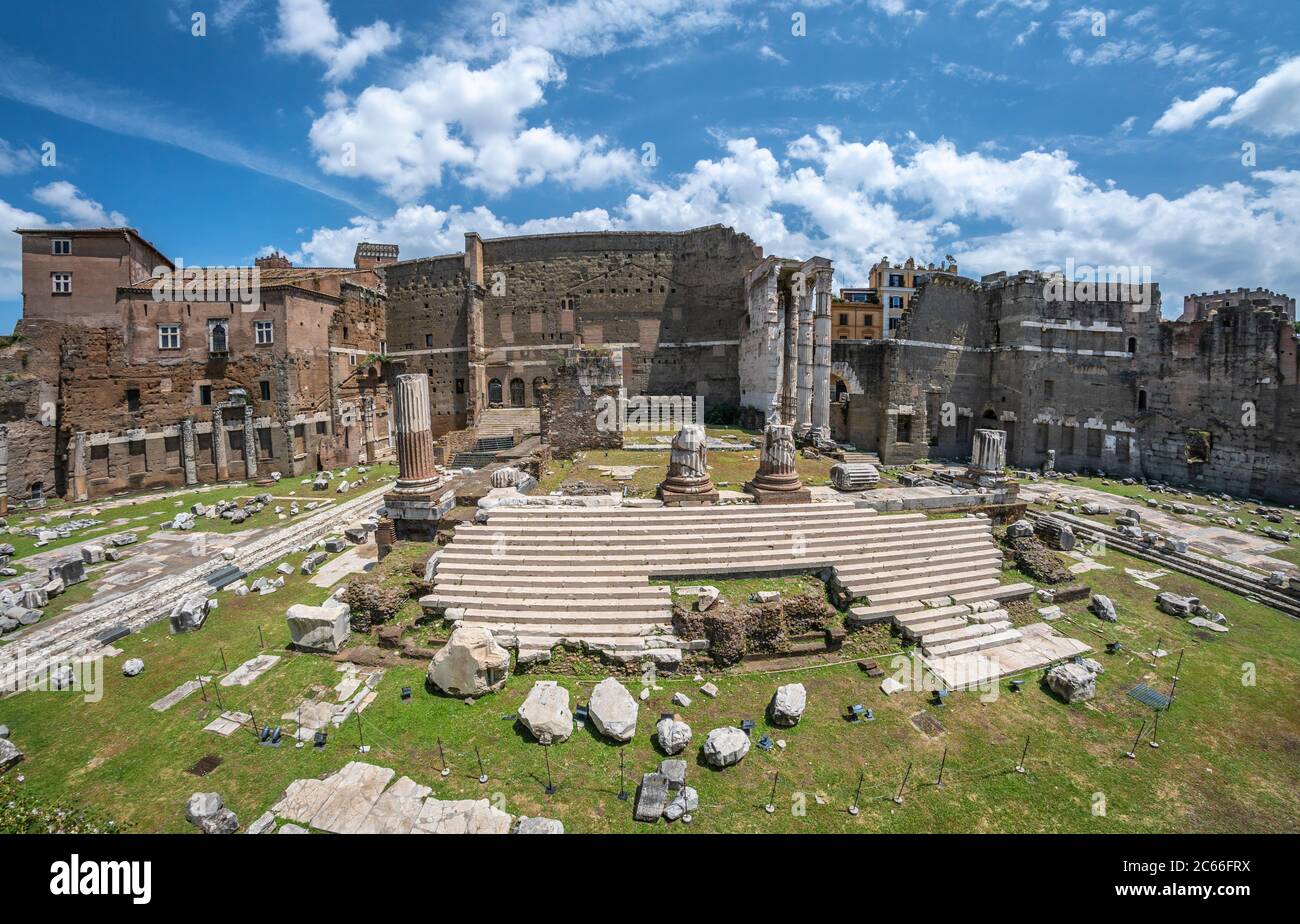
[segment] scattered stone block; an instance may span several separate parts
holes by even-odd
[[[559,820],[539,817],[524,817],[520,816],[511,832],[517,834],[565,834],[563,823]]]
[[[128,677],[132,677],[136,676],[142,672],[144,668],[144,663],[142,659],[136,658],[128,659],[123,665],[122,670],[124,676]]]
[[[739,728],[730,726],[715,729],[709,732],[702,749],[703,758],[712,766],[722,768],[736,764],[746,756],[750,748],[750,738]]]
[[[798,724],[806,707],[806,691],[803,685],[799,683],[783,685],[777,688],[769,707],[769,715],[773,724],[785,727],[791,727]]]
[[[519,720],[539,744],[546,746],[565,740],[572,735],[573,719],[569,706],[569,692],[555,681],[538,681],[530,691],[518,711]]]
[[[716,698],[719,694],[719,691],[715,684],[711,682],[706,682],[700,688],[700,692],[712,698]]]
[[[23,752],[7,737],[0,737],[0,773],[4,773],[23,760],[24,756]]]
[[[1090,605],[1090,610],[1100,619],[1104,621],[1114,623],[1118,621],[1117,613],[1113,601],[1108,597],[1104,595],[1093,595]]]
[[[666,809],[669,799],[669,780],[660,773],[648,773],[643,776],[637,792],[633,817],[638,821],[653,823],[658,821]]]
[[[597,684],[592,693],[588,707],[589,715],[600,733],[613,740],[623,742],[629,741],[634,737],[638,713],[637,702],[620,682],[610,676]]]
[[[321,606],[311,606],[303,604],[296,604],[289,607],[286,616],[292,644],[301,650],[336,654],[347,642],[351,633],[350,610],[347,605],[335,599],[331,599]]]
[[[196,826],[205,834],[233,834],[239,829],[238,820],[234,812],[225,807],[219,795],[215,793],[195,793],[190,798],[187,804],[185,816],[188,821]]]
[[[500,689],[508,680],[510,659],[509,652],[495,641],[490,631],[482,628],[457,628],[431,661],[426,676],[429,683],[437,689],[452,696],[479,696]]]
[[[1085,659],[1079,662],[1072,662],[1058,665],[1049,671],[1046,678],[1049,688],[1060,696],[1068,703],[1080,702],[1092,699],[1095,695],[1095,682],[1102,669],[1098,663],[1089,659]]]
[[[674,755],[682,752],[690,743],[692,736],[692,731],[689,725],[675,718],[667,717],[660,720],[656,725],[656,739],[661,749],[668,755]]]

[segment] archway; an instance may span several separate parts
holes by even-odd
[[[510,385],[510,403],[512,407],[523,407],[525,398],[525,382],[520,378],[516,377],[511,380]]]
[[[488,382],[488,405],[493,406],[502,404],[502,384],[499,379],[493,378]]]
[[[545,377],[535,377],[532,383],[532,399],[534,407],[541,407],[542,401],[542,389],[547,383]]]

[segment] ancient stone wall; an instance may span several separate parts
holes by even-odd
[[[564,365],[554,370],[552,382],[543,387],[540,415],[542,440],[549,444],[554,458],[570,458],[578,451],[598,448],[616,449],[621,447],[623,434],[617,427],[617,403],[623,388],[621,358],[617,350],[585,350],[569,355]]]

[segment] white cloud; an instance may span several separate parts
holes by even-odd
[[[1191,66],[1204,66],[1217,57],[1216,53],[1194,44],[1186,45],[1179,47],[1171,43],[1161,43],[1152,54],[1152,59],[1157,65],[1162,67],[1171,65],[1176,67]]]
[[[628,149],[609,149],[603,136],[579,137],[562,133],[548,125],[528,127],[522,113],[544,104],[544,87],[564,82],[565,75],[550,53],[540,48],[518,48],[493,66],[475,70],[465,63],[429,56],[413,67],[402,87],[370,86],[352,100],[337,92],[327,97],[328,112],[315,121],[309,134],[321,168],[329,173],[362,176],[378,181],[389,195],[403,203],[442,183],[444,171],[454,170],[466,185],[497,194],[549,180],[566,183],[576,188],[590,188],[638,176],[640,160]]]
[[[1207,89],[1191,100],[1176,99],[1153,125],[1152,132],[1157,133],[1167,133],[1187,129],[1234,97],[1237,93],[1232,88],[1220,86]]]
[[[310,54],[327,65],[326,78],[332,81],[345,80],[371,57],[381,54],[401,41],[398,31],[382,20],[356,29],[347,38],[342,34],[326,0],[279,0],[278,31],[273,47],[289,54]]]
[[[43,216],[21,209],[0,198],[0,300],[16,299],[21,291],[21,238],[17,235],[9,233],[14,228],[46,227],[48,223]]]
[[[740,0],[572,0],[555,3],[537,3],[530,0],[501,0],[485,6],[480,0],[463,0],[459,7],[445,14],[442,21],[450,26],[463,22],[463,29],[443,37],[440,48],[445,57],[474,59],[499,57],[512,47],[537,47],[568,56],[585,57],[607,54],[622,48],[643,47],[686,41],[723,28],[742,28],[746,23],[733,10]],[[504,34],[493,34],[493,25],[504,25]]]
[[[838,129],[825,126],[788,144],[782,159],[752,138],[729,139],[721,156],[698,161],[689,172],[630,194],[618,206],[514,224],[483,208],[442,211],[426,205],[404,207],[385,220],[359,219],[342,228],[316,230],[297,250],[302,259],[345,265],[358,239],[400,242],[405,257],[459,251],[466,228],[489,235],[592,229],[680,229],[722,222],[750,235],[770,253],[801,258],[820,253],[835,260],[838,285],[862,284],[869,266],[882,255],[930,260],[954,252],[966,274],[1060,266],[1070,257],[1079,264],[1151,266],[1170,306],[1185,292],[1256,284],[1284,290],[1300,288],[1300,270],[1292,257],[1291,242],[1300,238],[1300,170],[1259,171],[1248,181],[1201,187],[1176,197],[1135,193],[1087,178],[1064,152],[1028,151],[1012,157],[960,151],[950,141],[910,142],[896,149],[878,140],[867,143],[844,139]]]
[[[31,196],[34,200],[57,211],[64,220],[76,226],[87,227],[120,227],[128,224],[126,216],[116,211],[106,211],[100,203],[83,196],[76,186],[67,181],[56,181],[34,189]]]
[[[1237,97],[1229,111],[1211,120],[1210,126],[1224,126],[1242,124],[1272,136],[1284,137],[1300,133],[1300,58],[1293,58],[1282,63],[1272,72],[1262,77],[1250,88]]]
[[[1014,46],[1023,46],[1026,42],[1038,29],[1041,23],[1035,20],[1028,23],[1025,29],[1018,33],[1013,42]]]
[[[758,53],[759,57],[766,60],[774,61],[782,65],[789,64],[788,59],[769,46],[765,44],[760,46]]]
[[[0,137],[0,175],[8,175],[22,173],[34,168],[38,162],[38,158],[34,151],[26,148],[14,147],[4,139]]]

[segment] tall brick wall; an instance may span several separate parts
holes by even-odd
[[[617,402],[623,386],[620,358],[616,353],[604,350],[584,350],[571,355],[553,374],[554,381],[543,388],[540,415],[542,440],[548,444],[554,458],[570,458],[578,451],[593,449],[616,449],[622,447],[622,432],[609,424],[617,418]]]

